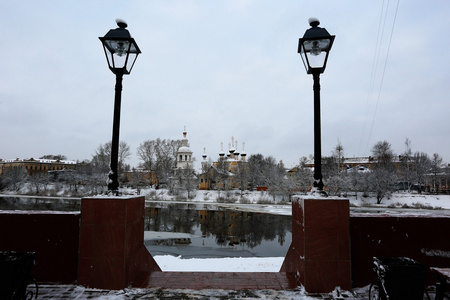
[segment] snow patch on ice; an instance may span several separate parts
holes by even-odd
[[[164,255],[162,256],[154,256],[154,258],[160,267],[162,271],[171,271],[182,272],[186,271],[207,272],[279,272],[285,257],[269,257],[233,258],[219,258],[197,259],[182,259],[180,256],[176,257],[168,255]]]
[[[144,231],[144,240],[154,240],[175,239],[185,239],[194,238],[201,237],[187,233],[171,232],[151,231]]]
[[[450,258],[450,251],[445,251],[436,249],[432,249],[430,250],[422,248],[421,251],[421,252],[427,256],[434,256],[446,258]]]

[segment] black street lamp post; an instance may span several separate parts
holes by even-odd
[[[117,195],[119,186],[118,179],[118,162],[119,142],[120,120],[121,98],[123,75],[129,75],[138,56],[141,52],[135,41],[131,36],[128,30],[126,29],[127,25],[125,21],[118,19],[116,21],[118,28],[109,30],[109,32],[103,37],[99,37],[102,43],[110,70],[116,75],[115,96],[111,152],[111,159],[108,186],[108,191]]]
[[[324,185],[322,179],[321,156],[321,129],[320,106],[320,74],[324,72],[328,58],[329,52],[333,44],[335,37],[330,35],[326,29],[318,26],[320,23],[318,19],[314,18],[310,18],[309,21],[311,28],[306,31],[303,37],[299,39],[298,52],[301,57],[307,73],[313,75],[314,107],[314,183],[312,193],[316,192],[322,195],[327,195],[323,190]]]

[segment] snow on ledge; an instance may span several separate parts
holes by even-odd
[[[115,200],[124,199],[124,200],[128,199],[143,198],[141,197],[145,198],[145,196],[131,195],[122,195],[118,196],[112,195],[97,195],[93,196],[84,197],[81,199],[94,199],[111,200]]]
[[[32,210],[0,210],[0,214],[15,214],[20,215],[18,214],[25,215],[79,215],[82,213],[79,211],[50,211],[44,210],[40,211]]]

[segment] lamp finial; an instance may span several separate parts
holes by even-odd
[[[310,26],[315,27],[316,27],[321,24],[320,23],[320,22],[318,18],[312,17],[308,19],[308,21],[310,25]]]
[[[122,28],[126,28],[128,26],[126,22],[127,21],[125,21],[122,19],[118,18],[115,20],[118,26],[118,27]]]

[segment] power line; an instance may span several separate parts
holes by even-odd
[[[393,34],[395,26],[399,5],[400,0],[398,0],[395,11],[388,44],[384,64],[377,96],[376,100],[375,107],[369,132],[365,149],[364,150],[364,155],[366,154],[371,138],[372,133],[379,104],[382,89],[389,55],[392,42]],[[385,28],[387,17],[389,5],[389,1],[388,1],[384,15],[383,28],[381,32],[381,38],[378,47],[378,40],[380,31],[377,35],[377,45],[375,51],[369,90],[366,113],[363,125],[363,130],[362,134],[361,141],[362,142],[365,131],[365,127],[369,113],[370,109],[370,96],[372,95],[373,89],[375,83],[375,79],[377,71],[377,67],[381,51],[381,47]],[[384,1],[383,1],[378,30],[380,29],[381,23],[384,7]]]
[[[374,50],[373,57],[371,74],[369,84],[369,89],[366,102],[366,106],[361,134],[360,142],[357,153],[360,153],[361,148],[365,135],[366,128],[366,124],[368,120],[370,109],[370,101],[373,90],[374,85],[376,76],[378,63],[377,64],[381,47],[382,37],[380,39],[380,34],[383,34],[383,31],[381,29],[382,20],[384,9],[385,1],[383,0],[381,7],[378,25],[377,37]]]

